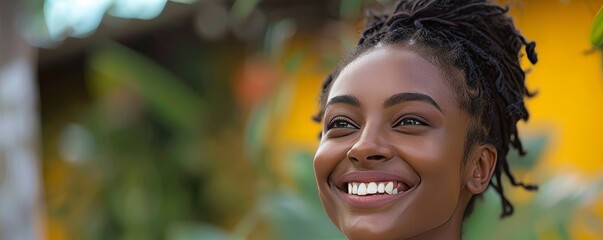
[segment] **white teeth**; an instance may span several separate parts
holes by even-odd
[[[393,192],[393,182],[388,182],[387,185],[386,185],[384,190],[389,194],[392,194]]]
[[[390,195],[395,194],[402,193],[393,185],[400,185],[396,182],[382,182],[378,183],[374,182],[364,183],[359,183],[353,182],[347,184],[348,188],[347,193],[351,195],[356,195],[363,196],[371,194],[385,193]]]
[[[373,194],[377,193],[377,184],[373,182],[370,182],[367,187],[367,193],[369,194]]]
[[[360,183],[358,187],[358,192],[357,194],[361,196],[366,195],[367,193],[366,184],[364,183]]]

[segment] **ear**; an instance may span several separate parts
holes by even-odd
[[[485,144],[483,145],[475,146],[470,155],[470,159],[467,159],[466,172],[465,170],[466,178],[466,186],[468,190],[474,194],[479,194],[486,190],[489,184],[491,178],[493,174],[497,161],[497,150],[493,145],[489,144]]]

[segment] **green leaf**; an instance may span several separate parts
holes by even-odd
[[[262,155],[262,152],[266,144],[266,136],[268,128],[268,123],[270,115],[269,107],[265,103],[257,107],[251,112],[246,128],[244,137],[245,143],[245,151],[247,156],[257,163]]]
[[[92,90],[100,94],[111,92],[121,85],[136,90],[151,110],[167,123],[180,129],[195,129],[194,126],[199,125],[200,118],[203,110],[207,104],[194,92],[189,88],[183,84],[183,81],[174,76],[160,65],[139,53],[113,42],[106,42],[92,51],[90,59],[90,67],[105,78],[93,78],[93,82],[91,82]]]
[[[603,47],[603,7],[599,9],[599,10],[593,21],[590,34],[590,42],[594,47],[598,47],[599,48]]]

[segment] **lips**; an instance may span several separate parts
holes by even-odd
[[[400,197],[405,193],[413,189],[418,183],[409,177],[385,171],[356,171],[349,172],[334,180],[334,184],[338,190],[338,195],[351,205],[360,208],[369,208],[382,206]]]

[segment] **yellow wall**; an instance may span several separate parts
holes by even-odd
[[[528,107],[532,116],[526,127],[532,129],[542,129],[553,133],[551,145],[544,159],[544,166],[555,172],[579,171],[589,176],[600,174],[603,169],[603,152],[595,151],[601,147],[603,131],[603,83],[600,51],[589,54],[585,54],[591,47],[588,39],[592,20],[603,1],[574,1],[545,0],[541,1],[524,1],[512,12],[517,26],[526,37],[537,42],[537,50],[539,54],[539,62],[528,76],[527,81],[529,87],[540,92],[537,97],[528,101]]]

